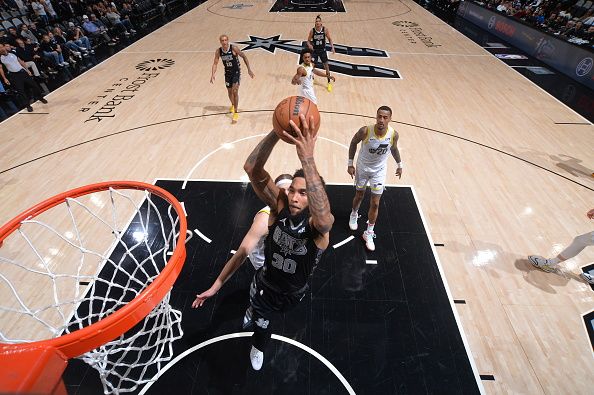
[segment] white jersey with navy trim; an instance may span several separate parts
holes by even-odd
[[[369,125],[366,129],[366,135],[362,142],[361,149],[357,161],[357,170],[367,172],[379,172],[385,170],[388,157],[390,154],[390,149],[393,144],[396,132],[390,125],[385,135],[381,137],[377,136],[375,129],[375,125]]]

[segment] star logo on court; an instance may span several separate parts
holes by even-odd
[[[163,59],[159,58],[157,59],[153,59],[141,62],[135,68],[142,71],[152,71],[161,70],[172,66],[176,62],[171,59]]]
[[[266,38],[255,36],[249,35],[250,39],[249,41],[241,41],[237,44],[245,44],[248,46],[241,50],[248,50],[261,48],[275,54],[275,51],[279,46],[287,44],[295,40],[281,40],[279,35],[274,36]]]

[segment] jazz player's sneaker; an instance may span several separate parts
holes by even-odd
[[[353,231],[357,230],[358,228],[358,222],[359,215],[355,213],[356,214],[352,213],[350,214],[349,223],[349,228]]]
[[[541,256],[533,255],[529,255],[528,258],[531,264],[535,267],[546,272],[553,272],[556,270],[554,266],[555,265],[550,264],[549,260]]]
[[[588,273],[582,273],[581,272],[580,277],[587,282],[592,285],[594,285],[594,276]]]
[[[330,94],[331,93],[333,89],[333,85],[330,81],[327,85],[327,90]]]
[[[370,251],[375,251],[375,248],[374,239],[376,236],[374,232],[370,232],[366,230],[366,231],[363,232],[362,237],[365,242],[365,244],[366,248]]]
[[[235,109],[233,105],[231,105],[229,112],[231,113],[235,113]]]
[[[253,368],[253,369],[257,371],[260,370],[263,364],[263,352],[260,351],[252,345],[250,353],[250,361]]]
[[[233,113],[232,122],[233,123],[237,123],[238,121],[238,113]]]

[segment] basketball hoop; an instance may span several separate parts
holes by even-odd
[[[127,181],[115,181],[95,184],[71,190],[48,199],[21,214],[0,228],[0,393],[45,393],[66,392],[61,377],[69,358],[79,357],[98,371],[106,393],[128,392],[149,381],[172,356],[172,342],[182,336],[181,313],[169,305],[170,291],[183,266],[186,255],[185,246],[187,225],[183,207],[169,192],[149,184]]]

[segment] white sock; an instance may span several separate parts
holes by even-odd
[[[351,216],[358,216],[358,210],[352,209]]]
[[[374,229],[374,226],[375,224],[368,223],[367,232],[372,233],[373,233]]]

